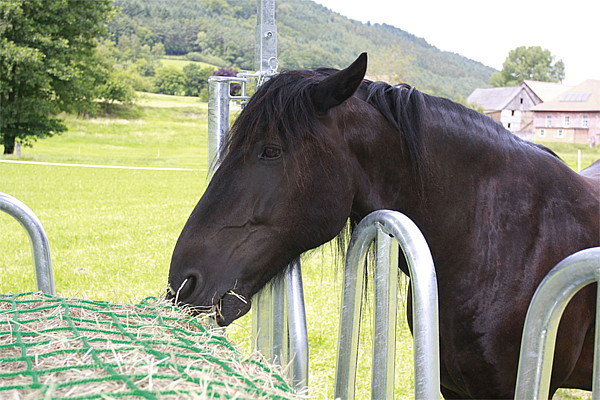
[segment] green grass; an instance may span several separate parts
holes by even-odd
[[[68,131],[64,134],[35,143],[32,148],[24,148],[21,160],[67,163],[188,168],[194,171],[128,170],[0,163],[0,191],[18,197],[38,215],[49,235],[57,292],[62,295],[102,300],[131,301],[158,294],[165,288],[171,253],[183,225],[207,185],[207,105],[194,98],[140,93],[137,105],[112,115],[83,119],[68,115],[64,116]],[[311,393],[314,398],[332,398],[341,287],[343,269],[334,256],[336,249],[326,245],[303,256],[303,274],[309,332]],[[35,290],[30,244],[25,232],[17,222],[6,214],[0,212],[0,294]],[[412,356],[412,340],[404,320],[404,300],[399,307],[396,373],[396,399],[412,398],[413,387]],[[369,361],[371,353],[368,341],[372,316],[367,308],[365,312],[356,398],[368,398],[370,374]],[[598,150],[575,146],[549,144],[575,169],[578,148],[583,150],[583,166],[600,157]],[[247,350],[251,347],[250,319],[247,315],[228,329],[229,335]],[[570,392],[560,399],[583,398],[583,394]]]
[[[202,68],[209,67],[214,68],[215,70],[219,68],[214,66],[214,65],[203,62],[197,61],[192,61],[185,58],[185,56],[166,56],[162,58],[161,57],[160,62],[162,66],[173,66],[179,69],[181,69],[188,64],[199,64]]]

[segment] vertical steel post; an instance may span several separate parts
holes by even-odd
[[[287,310],[287,319],[289,346],[287,363],[291,363],[290,368],[290,378],[295,387],[300,391],[306,390],[308,386],[309,362],[309,353],[307,327],[302,278],[300,258],[297,258],[287,267],[285,283]]]
[[[254,297],[252,303],[252,316],[253,334],[257,349],[270,360],[279,362],[284,366],[290,364],[288,376],[298,391],[304,390],[308,385],[308,341],[302,284],[300,259],[295,259],[286,269],[282,277],[271,281],[258,293]],[[259,85],[276,73],[278,67],[277,52],[277,28],[275,24],[275,0],[257,0],[258,13],[255,34],[255,61]]]
[[[230,84],[231,80],[229,77],[211,76],[208,80],[208,92],[209,96],[208,105],[208,159],[209,175],[211,176],[218,167],[220,163],[219,157],[222,146],[226,143],[229,127],[230,97]]]
[[[573,296],[582,288],[591,283],[600,281],[600,246],[580,251],[564,259],[551,270],[538,287],[532,299],[526,316],[522,338],[515,394],[515,400],[537,400],[548,399],[556,337],[562,313]],[[596,307],[596,326],[595,335],[593,379],[592,386],[594,400],[600,399],[599,337],[598,322],[600,317],[598,303]]]
[[[277,52],[277,28],[275,24],[275,0],[257,0],[257,8],[258,12],[257,19],[257,25],[255,31],[255,65],[258,72],[264,74],[274,74],[278,67]]]
[[[371,391],[373,399],[394,399],[395,356],[398,294],[398,264],[399,250],[398,245],[389,234],[383,231],[380,224],[376,224],[374,284],[374,324],[373,346],[372,385]]]
[[[393,399],[393,371],[395,343],[393,334],[396,303],[390,299],[398,295],[392,289],[397,283],[397,265],[393,261],[399,253],[389,253],[391,237],[396,239],[406,258],[411,280],[413,308],[413,332],[415,384],[415,399],[428,400],[439,398],[439,386],[440,382],[438,308],[437,285],[432,257],[424,237],[416,226],[409,218],[398,212],[381,209],[370,214],[360,222],[353,233],[347,253],[339,331],[334,398],[354,399],[361,312],[365,270],[365,257],[371,242],[377,238],[381,242],[376,245],[377,251],[375,273],[376,299],[373,377],[372,378],[372,395],[374,399]],[[384,305],[378,304],[385,301],[389,303]]]
[[[252,314],[253,336],[258,350],[269,359],[277,362],[284,366],[290,364],[288,375],[297,389],[302,391],[308,384],[308,343],[301,274],[300,260],[298,259],[289,265],[282,276],[271,281],[252,299]],[[258,11],[255,35],[255,46],[256,74],[240,74],[246,78],[214,77],[209,78],[209,105],[208,116],[209,146],[208,157],[210,177],[220,164],[219,156],[226,142],[229,128],[229,106],[232,99],[246,100],[245,93],[240,97],[232,97],[229,92],[229,86],[232,81],[242,81],[244,86],[250,76],[258,77],[257,86],[276,73],[278,67],[277,54],[277,29],[274,23],[275,9],[275,0],[257,0]]]
[[[40,221],[30,208],[22,202],[14,197],[4,193],[0,193],[0,210],[4,211],[15,218],[26,230],[30,239],[32,246],[37,286],[39,290],[46,294],[55,295],[55,290],[49,243],[44,229]]]

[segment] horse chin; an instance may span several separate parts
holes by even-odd
[[[216,319],[218,325],[222,327],[227,326],[237,319],[246,314],[251,309],[251,299],[243,295],[236,293],[233,291],[227,291],[221,298],[217,306]]]

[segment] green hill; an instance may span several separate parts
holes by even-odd
[[[403,81],[429,93],[454,98],[468,96],[474,88],[487,86],[493,69],[454,53],[444,52],[430,45],[424,40],[392,26],[383,24],[366,24],[349,19],[310,0],[276,0],[276,23],[278,30],[278,55],[281,70],[327,66],[340,68],[346,66],[362,52],[367,50],[370,58],[369,77],[396,83]],[[256,0],[114,0],[121,12],[109,26],[112,38],[117,43],[124,36],[150,46],[161,42],[167,55],[189,55],[193,59],[225,67],[233,67],[254,70],[254,30],[256,23]]]

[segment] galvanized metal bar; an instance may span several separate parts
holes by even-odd
[[[339,333],[338,354],[336,369],[335,398],[354,399],[354,392],[360,319],[360,308],[364,275],[364,262],[369,245],[375,238],[377,229],[395,238],[403,251],[409,270],[412,288],[415,385],[415,399],[424,399],[428,400],[439,398],[439,341],[437,285],[432,257],[424,237],[414,223],[406,216],[396,211],[380,210],[370,214],[362,220],[356,228],[351,240],[347,255]],[[387,394],[381,398],[389,398]]]
[[[291,371],[289,375],[292,382],[298,393],[305,392],[308,387],[309,353],[307,327],[300,259],[298,258],[289,265],[285,274],[286,280],[287,310],[287,317],[289,329],[289,359]]]
[[[580,251],[566,258],[555,266],[544,279],[536,291],[530,304],[525,321],[522,339],[515,395],[515,399],[524,400],[548,399],[554,352],[557,332],[561,316],[571,298],[583,287],[593,282],[598,282],[600,278],[600,246]],[[594,367],[593,380],[594,398],[598,398],[597,390],[600,386],[600,380],[598,368],[598,328],[596,328],[595,338]]]
[[[258,294],[253,297],[252,302],[252,332],[256,349],[269,360],[284,365],[287,361],[287,326],[285,302],[285,296],[279,292],[285,289],[282,279],[284,278],[279,277],[274,280],[269,281]]]
[[[600,285],[597,285],[596,301],[595,326],[594,348],[593,363],[593,370],[592,393],[592,400],[600,400],[600,307],[597,305],[600,305]],[[596,281],[600,283],[600,255],[597,260],[596,277]]]
[[[208,158],[209,174],[212,175],[220,163],[219,155],[227,139],[229,128],[230,98],[230,77],[212,76],[208,80],[208,92],[209,96],[208,105]]]
[[[46,233],[40,221],[30,208],[22,202],[14,197],[4,193],[0,193],[0,210],[4,211],[15,218],[24,227],[28,234],[32,246],[36,280],[38,290],[51,295],[56,295],[55,290],[49,243],[47,237]]]
[[[377,233],[375,225],[361,222],[356,228],[351,238],[346,257],[339,327],[334,398],[345,400],[354,399],[360,330],[360,324],[365,272],[365,261],[368,250]]]
[[[373,351],[372,382],[371,389],[372,399],[394,399],[395,355],[398,291],[398,245],[391,236],[382,230],[380,225],[376,224],[374,284],[374,320]]]
[[[258,12],[257,19],[257,24],[255,30],[255,63],[257,71],[264,75],[270,75],[275,73],[278,67],[277,52],[277,28],[275,24],[275,0],[257,0],[257,8]]]
[[[300,258],[287,266],[282,279],[275,279],[269,285],[269,289],[264,289],[254,296],[252,309],[253,317],[253,333],[259,350],[270,359],[277,359],[285,366],[291,362],[289,377],[297,390],[303,390],[308,384],[308,340],[302,283]],[[257,86],[261,85],[264,81],[277,72],[278,65],[277,54],[277,28],[275,24],[275,0],[257,0],[257,24],[255,32],[255,64],[258,79]],[[263,336],[268,333],[262,331],[269,331],[270,338]],[[280,346],[280,340],[289,340]],[[287,308],[281,309],[282,304],[287,304]],[[267,343],[272,343],[269,350]]]
[[[298,259],[288,266],[283,276],[270,281],[252,300],[252,330],[256,349],[270,360],[285,366],[291,362],[290,376],[293,383],[299,391],[308,385],[308,343],[301,274],[300,260]],[[241,81],[244,88],[250,77],[257,77],[257,85],[262,84],[267,78],[275,74],[278,66],[277,55],[277,30],[274,23],[275,7],[275,0],[257,0],[258,8],[255,51],[257,72],[253,74],[245,72],[238,78],[213,76],[209,78],[209,100],[208,121],[209,143],[209,170],[211,176],[222,161],[219,156],[227,142],[229,127],[230,100],[248,100],[243,89],[242,96],[236,97],[230,95],[230,82]]]

